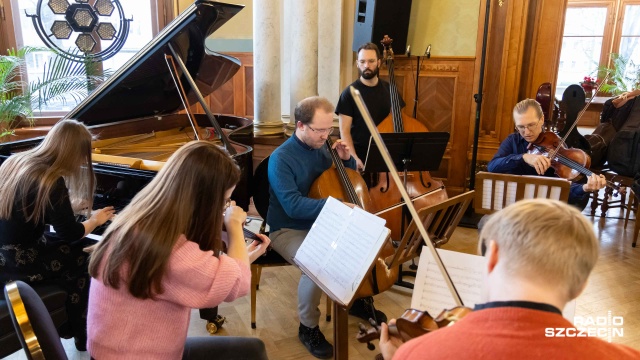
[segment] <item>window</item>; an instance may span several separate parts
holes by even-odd
[[[149,42],[158,31],[156,11],[156,0],[120,0],[125,18],[134,20],[130,23],[129,34],[125,43],[117,54],[101,63],[102,69],[110,69],[114,70],[121,66],[141,48]],[[27,46],[34,47],[42,47],[46,46],[37,34],[32,21],[26,14],[36,14],[39,0],[10,0],[13,28],[13,39],[9,39],[9,43],[18,48]],[[47,51],[29,53],[26,58],[27,68],[27,81],[31,82],[42,78],[43,74],[44,64],[50,61],[52,54]],[[41,116],[60,116],[72,109],[77,104],[74,99],[70,98],[62,101],[48,103],[39,113],[38,109],[34,109],[34,114]],[[47,0],[42,0],[40,17],[45,30],[50,34],[55,20],[65,20],[64,15],[54,13]],[[61,49],[77,49],[76,42],[79,32],[73,32],[68,39],[60,39],[50,36],[53,42]],[[119,12],[116,7],[111,17],[99,16],[98,22],[112,22],[117,32],[120,28],[118,16]],[[93,53],[108,48],[115,40],[101,40],[99,36],[94,36],[96,43]],[[69,1],[52,2],[56,4],[69,4],[83,3],[87,1]],[[97,2],[91,1],[92,6]]]
[[[628,0],[574,1],[570,0],[566,12],[562,45],[556,89],[556,97],[560,97],[568,85],[580,83],[587,76],[594,76],[598,67],[603,66],[611,66],[610,59],[610,53],[616,53],[636,64],[640,64],[640,49],[637,45],[640,38],[640,23],[636,20],[640,18],[640,0]],[[628,75],[634,69],[627,67]]]

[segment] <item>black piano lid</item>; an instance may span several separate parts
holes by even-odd
[[[64,119],[75,119],[91,126],[132,119],[170,114],[183,108],[181,100],[167,66],[164,54],[171,54],[166,44],[170,43],[182,59],[203,96],[206,96],[233,77],[241,65],[238,59],[206,49],[205,39],[241,10],[245,6],[204,0],[197,0],[168,25],[149,43],[140,50],[109,78],[64,117]],[[191,104],[197,101],[188,83],[183,78],[182,82]]]

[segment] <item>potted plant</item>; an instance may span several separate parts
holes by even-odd
[[[16,127],[26,122],[30,125],[34,124],[33,111],[52,101],[65,101],[70,98],[77,101],[87,96],[87,88],[92,89],[108,77],[110,72],[106,72],[101,75],[87,75],[95,73],[95,65],[91,63],[81,63],[72,61],[55,54],[44,66],[44,74],[42,78],[35,81],[25,82],[26,74],[26,67],[25,56],[32,52],[41,51],[52,51],[48,49],[30,47],[26,47],[19,50],[9,49],[7,55],[0,55],[0,142],[4,141],[8,136],[13,134]]]
[[[590,76],[585,76],[582,82],[580,82],[581,87],[584,89],[586,97],[590,99],[593,95],[593,90],[598,88],[598,84],[595,78]]]
[[[608,74],[609,78],[608,82],[602,85],[600,89],[601,92],[614,95],[618,95],[624,92],[631,91],[640,87],[640,66],[636,65],[633,61],[615,53],[611,53],[612,67],[601,66],[597,70],[598,77],[602,79]]]

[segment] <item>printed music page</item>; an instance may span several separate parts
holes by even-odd
[[[427,311],[434,317],[441,313],[444,309],[451,309],[456,305],[442,274],[429,249],[424,245],[421,254],[412,298],[411,307],[418,310]],[[486,265],[486,258],[478,255],[474,255],[441,249],[437,250],[450,276],[465,306],[473,309],[476,304],[484,302],[481,296],[484,269]],[[569,321],[573,323],[577,303],[575,299],[567,304],[563,310],[563,316]]]
[[[443,309],[450,309],[456,306],[454,299],[447,286],[443,276],[429,249],[424,245],[421,255],[412,298],[411,307],[420,310],[427,310],[431,316],[437,316]],[[462,300],[464,306],[472,308],[481,301],[482,272],[486,263],[485,257],[441,249],[437,250]]]
[[[359,208],[352,209],[335,198],[329,197],[325,205],[296,254],[293,261],[311,278],[334,300],[344,305],[348,305],[378,254],[390,232],[384,225],[386,221]]]

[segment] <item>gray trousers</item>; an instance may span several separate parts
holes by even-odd
[[[308,276],[302,273],[298,287],[298,313],[300,321],[303,325],[312,328],[317,327],[321,313],[318,307],[323,292]],[[297,230],[284,228],[277,231],[270,233],[271,245],[279,254],[289,262],[293,264],[292,260],[307,234],[310,230]]]

